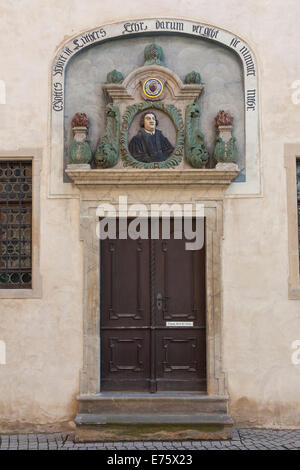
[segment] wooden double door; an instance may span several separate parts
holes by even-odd
[[[198,250],[185,250],[186,238],[174,239],[174,221],[171,221],[171,239],[142,240],[122,239],[100,240],[101,292],[101,391],[147,392],[174,391],[206,391],[206,342],[205,313],[205,248]]]

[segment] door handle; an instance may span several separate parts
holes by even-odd
[[[163,298],[161,293],[158,293],[156,298],[157,310],[159,310],[159,312],[162,308],[163,302]]]
[[[167,302],[166,301],[170,298],[168,296],[164,297],[163,297],[161,293],[158,293],[156,298],[157,306],[157,310],[162,310],[163,305],[163,301]]]

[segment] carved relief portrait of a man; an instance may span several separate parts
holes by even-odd
[[[129,145],[129,150],[132,156],[137,160],[144,163],[155,162],[161,162],[167,159],[171,155],[174,150],[174,148],[167,138],[163,134],[160,130],[157,129],[158,121],[156,115],[152,111],[141,114],[140,123],[141,130],[131,139]]]

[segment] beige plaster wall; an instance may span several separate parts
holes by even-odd
[[[227,372],[232,416],[238,424],[286,427],[300,425],[299,405],[300,366],[291,363],[291,342],[300,338],[300,302],[288,299],[288,260],[286,192],[283,147],[285,143],[299,142],[300,116],[299,107],[291,102],[292,83],[300,77],[299,45],[300,31],[298,24],[300,5],[297,0],[180,0],[174,4],[174,0],[154,0],[150,2],[110,0],[88,0],[70,0],[45,2],[41,0],[0,0],[0,79],[6,82],[6,105],[0,105],[0,152],[29,148],[42,149],[41,199],[41,251],[42,299],[0,300],[0,340],[6,341],[7,365],[0,365],[0,429],[48,429],[52,426],[71,427],[76,411],[76,396],[79,391],[79,372],[82,366],[82,247],[79,238],[79,201],[48,198],[49,133],[50,71],[53,58],[60,44],[76,33],[114,21],[157,16],[189,18],[226,29],[242,37],[255,51],[259,69],[263,181],[263,197],[232,199],[225,202],[225,234],[223,246],[224,302],[224,367]]]

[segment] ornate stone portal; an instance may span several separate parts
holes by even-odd
[[[75,420],[77,426],[76,435],[77,440],[129,440],[227,438],[231,436],[232,422],[228,413],[227,385],[222,363],[222,297],[221,242],[223,234],[223,202],[225,190],[238,173],[237,165],[230,163],[219,163],[216,168],[207,169],[208,155],[204,137],[199,128],[200,108],[196,102],[203,88],[199,74],[192,72],[187,75],[185,84],[172,72],[161,65],[161,50],[150,46],[145,50],[146,65],[133,72],[123,81],[120,72],[113,71],[104,87],[109,103],[106,110],[107,126],[105,135],[101,138],[94,157],[96,168],[91,168],[89,164],[69,165],[66,172],[80,191],[81,236],[84,246],[84,364],[81,377],[78,415]],[[101,393],[100,343],[101,339],[100,322],[101,313],[99,300],[102,294],[100,289],[101,243],[96,235],[99,218],[96,207],[105,201],[115,208],[117,216],[121,216],[119,201],[119,195],[126,195],[130,204],[144,204],[149,210],[152,203],[186,204],[199,202],[204,206],[205,225],[206,325],[206,351],[207,393]],[[128,143],[136,133],[138,116],[142,111],[154,111],[159,113],[162,131],[173,141],[174,151],[172,155],[161,162],[142,163],[129,154]]]
[[[94,165],[98,168],[119,168],[130,167],[142,169],[167,168],[205,168],[209,162],[209,155],[205,142],[205,138],[200,129],[200,107],[197,102],[204,88],[199,73],[194,71],[186,74],[184,84],[175,73],[163,66],[162,47],[150,43],[145,49],[145,65],[129,74],[125,81],[122,74],[115,69],[107,75],[107,83],[102,87],[108,102],[106,109],[106,133],[100,140],[94,156]],[[137,132],[137,124],[142,112],[147,113],[158,113],[162,121],[160,130],[154,129],[153,136],[167,134],[167,137],[173,138],[173,152],[160,158],[139,159],[129,151],[129,142],[133,135],[133,128]],[[215,156],[219,162],[222,152],[226,154],[222,161],[235,162],[235,156],[236,147],[230,133],[231,140],[223,142],[221,135],[217,137]],[[75,161],[73,143],[70,149],[71,163],[87,163],[85,155]],[[148,146],[145,140],[147,136],[147,131],[137,133],[145,150]],[[156,138],[153,145],[160,150],[161,142]],[[224,111],[220,111],[216,118],[219,122]],[[226,153],[222,146],[226,145]]]

